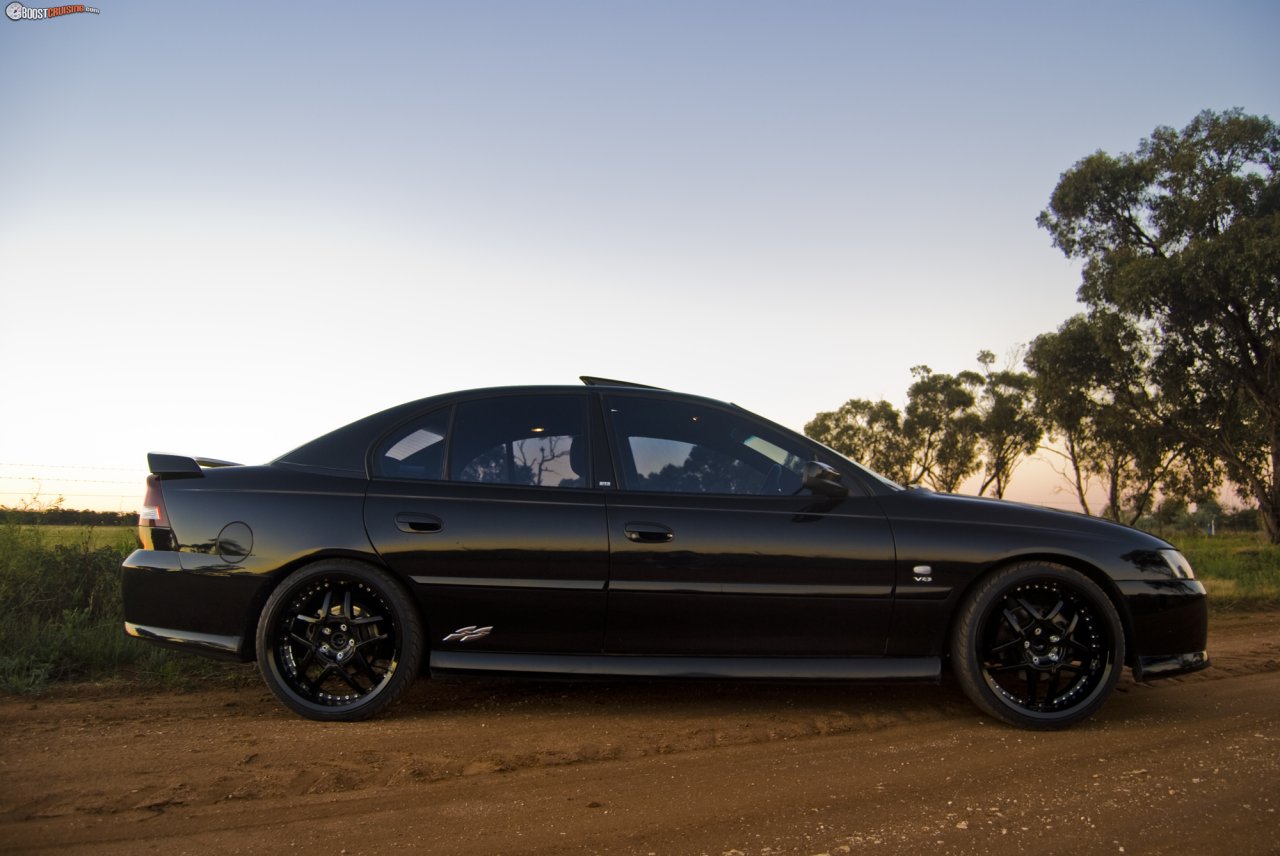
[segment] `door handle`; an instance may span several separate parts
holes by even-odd
[[[397,528],[404,532],[412,534],[431,534],[439,532],[443,529],[443,521],[434,515],[418,513],[402,512],[396,515],[395,519]]]
[[[624,528],[625,536],[631,541],[641,543],[661,543],[673,541],[674,536],[673,531],[668,527],[660,524],[635,522],[625,524]]]

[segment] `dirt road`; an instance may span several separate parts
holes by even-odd
[[[1039,734],[1013,730],[980,717],[954,686],[906,688],[679,683],[421,682],[406,703],[374,722],[352,725],[311,723],[288,714],[260,688],[130,696],[90,690],[40,700],[0,697],[0,853],[280,853],[335,854],[414,852],[450,854],[601,853],[673,854],[1006,853],[1280,853],[1280,612],[1214,620],[1210,641],[1215,668],[1185,678],[1139,686],[1125,676],[1115,697],[1094,720],[1065,733]]]

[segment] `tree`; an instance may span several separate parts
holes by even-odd
[[[978,469],[977,446],[981,419],[975,410],[975,390],[982,385],[983,378],[975,372],[967,371],[954,375],[934,373],[926,364],[911,369],[916,379],[908,390],[908,402],[904,411],[903,429],[913,451],[910,485],[925,481],[933,489],[944,492],[955,492],[963,480]]]
[[[1132,153],[1115,157],[1099,151],[1065,171],[1038,221],[1065,255],[1085,261],[1080,296],[1092,312],[1114,314],[1137,329],[1151,357],[1144,368],[1149,385],[1159,391],[1169,426],[1184,443],[1220,461],[1230,479],[1257,503],[1264,528],[1273,543],[1280,543],[1280,186],[1275,171],[1280,158],[1280,130],[1272,120],[1235,111],[1203,112],[1181,131],[1161,126]]]
[[[908,403],[901,413],[890,402],[851,399],[835,411],[818,413],[805,427],[805,434],[903,485],[927,484],[937,491],[954,492],[963,480],[978,469],[977,453],[981,418],[975,409],[975,390],[982,386],[983,378],[973,371],[954,375],[935,373],[926,365],[911,368],[915,380],[908,390]]]
[[[851,399],[835,411],[819,412],[804,428],[806,436],[816,440],[893,480],[905,484],[912,484],[911,477],[912,449],[903,432],[901,414],[888,401],[873,402],[861,399]]]
[[[978,412],[980,420],[978,432],[983,475],[978,495],[984,495],[990,487],[997,498],[1003,498],[1013,471],[1021,460],[1037,450],[1043,433],[1043,427],[1034,407],[1031,376],[1025,372],[1018,372],[1010,368],[994,372],[995,354],[983,349],[977,357],[985,372],[985,378],[978,395]]]
[[[1103,515],[1132,525],[1149,510],[1159,488],[1170,483],[1187,457],[1186,446],[1177,440],[1163,420],[1160,400],[1146,385],[1144,368],[1147,357],[1141,332],[1119,315],[1100,313],[1073,316],[1052,333],[1042,334],[1033,341],[1026,357],[1037,409],[1050,435],[1062,448],[1047,447],[1065,460],[1064,474],[1085,513],[1093,513],[1087,495],[1095,478],[1103,484],[1107,500]]]

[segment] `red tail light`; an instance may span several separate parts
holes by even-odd
[[[168,517],[164,507],[162,487],[158,475],[151,474],[147,476],[145,494],[142,507],[140,511],[138,525],[148,527],[167,526]]]
[[[173,542],[168,513],[165,507],[161,480],[156,474],[147,475],[145,495],[138,519],[138,536],[143,548],[150,550],[164,550],[173,549]]]

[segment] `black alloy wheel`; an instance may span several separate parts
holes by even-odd
[[[1023,563],[1000,570],[980,583],[967,598],[952,633],[952,664],[963,690],[982,710],[1007,723],[1027,728],[1050,729],[1066,727],[1094,714],[1106,700],[1118,680],[1124,661],[1124,634],[1115,606],[1098,585],[1074,569],[1046,563]]]
[[[281,702],[306,718],[327,721],[353,721],[369,718],[400,698],[418,675],[423,651],[423,632],[416,608],[398,583],[382,570],[350,560],[323,560],[290,574],[271,595],[260,617],[257,630],[257,660],[268,687]]]

